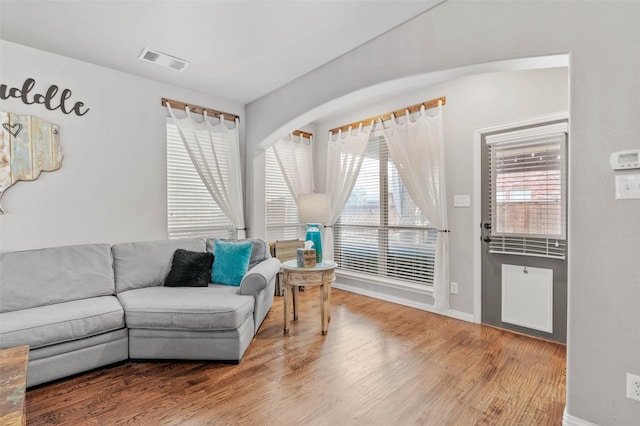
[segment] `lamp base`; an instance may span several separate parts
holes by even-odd
[[[322,245],[320,228],[320,224],[314,223],[310,223],[305,226],[307,226],[306,237],[306,241],[311,241],[314,243],[313,247],[316,252],[316,263],[322,263]]]

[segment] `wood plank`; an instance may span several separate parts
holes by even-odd
[[[201,362],[157,362],[127,363],[29,390],[27,394],[28,425],[109,424],[170,424],[299,425],[464,424],[561,424],[565,400],[565,346],[493,328],[461,321],[335,289],[331,296],[331,332],[324,337],[318,331],[318,318],[321,308],[320,287],[311,287],[299,294],[300,309],[305,313],[290,325],[291,333],[283,335],[283,299],[276,298],[274,306],[239,365]]]
[[[11,157],[11,134],[3,127],[0,128],[0,195],[13,184],[12,180],[11,165],[10,161]],[[9,114],[5,112],[0,111],[0,124],[10,124]]]
[[[57,124],[52,124],[51,127],[51,162],[51,168],[46,171],[51,171],[59,169],[61,167],[61,163],[63,159],[62,150],[60,143],[60,128]]]
[[[30,116],[26,115],[13,114],[9,114],[10,122],[11,125],[22,124],[22,129],[17,136],[11,136],[11,156],[12,178],[12,184],[20,180],[27,181],[33,180],[32,148],[31,139],[31,123]]]
[[[32,162],[33,171],[32,176],[34,180],[38,178],[42,171],[49,170],[52,168],[51,148],[51,123],[45,121],[35,116],[31,116]]]
[[[12,348],[0,350],[0,425],[6,426],[21,425],[26,424],[26,418],[25,414],[26,410],[25,398],[26,394],[26,382],[29,346],[20,346]]]

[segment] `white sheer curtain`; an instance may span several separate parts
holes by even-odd
[[[240,152],[237,119],[233,128],[227,127],[223,115],[213,123],[205,110],[201,121],[195,120],[191,115],[189,108],[185,108],[186,118],[178,118],[167,102],[167,108],[172,119],[177,128],[186,150],[197,172],[214,200],[224,213],[231,221],[236,229],[238,239],[246,238],[246,231],[244,219]]]
[[[327,157],[326,192],[330,194],[331,200],[331,207],[330,218],[324,230],[323,241],[324,260],[334,260],[334,242],[333,227],[350,196],[358,176],[367,147],[370,135],[374,125],[369,126],[366,132],[361,123],[359,127],[354,133],[350,127],[345,135],[339,130],[336,141],[332,140],[332,133],[329,134]]]
[[[404,184],[414,201],[431,224],[439,230],[436,244],[434,280],[434,304],[437,309],[449,309],[449,284],[448,225],[447,217],[444,156],[444,146],[442,124],[442,106],[440,101],[436,116],[428,116],[423,105],[416,121],[411,121],[407,110],[406,122],[398,125],[396,117],[392,117],[389,128],[383,130],[385,140],[392,159]]]
[[[293,198],[298,203],[298,194],[308,194],[314,191],[312,150],[312,138],[310,138],[308,143],[304,141],[302,134],[297,142],[292,133],[289,138],[285,138],[280,140],[273,145],[274,153],[279,166],[285,181]]]

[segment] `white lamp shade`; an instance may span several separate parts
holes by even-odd
[[[322,193],[313,193],[311,194],[302,194],[298,195],[298,207],[299,219],[301,223],[327,223],[330,218],[331,201],[330,194]]]

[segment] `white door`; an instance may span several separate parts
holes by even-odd
[[[566,342],[567,302],[567,202],[567,122],[564,120],[482,134],[481,140],[482,212],[481,224],[482,254],[481,317],[482,323],[560,342]]]

